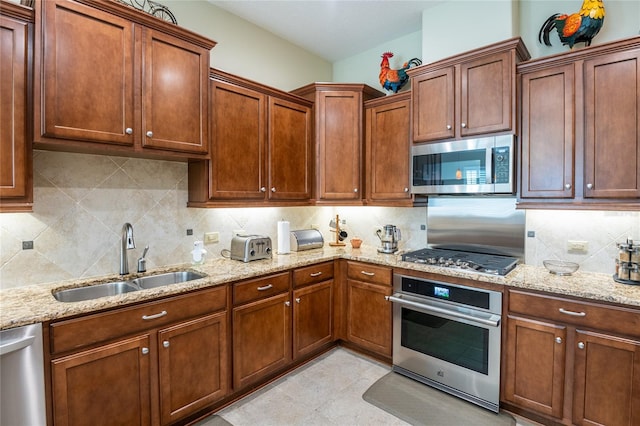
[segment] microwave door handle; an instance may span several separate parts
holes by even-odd
[[[494,150],[492,146],[486,146],[486,157],[485,161],[486,167],[486,184],[493,184],[493,173],[495,166],[494,161]]]

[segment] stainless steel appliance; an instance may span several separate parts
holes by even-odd
[[[515,194],[514,139],[513,135],[502,135],[482,138],[414,145],[412,149],[412,193],[433,195],[442,194]]]
[[[42,333],[42,325],[40,323],[31,325],[0,331],[0,425],[19,425],[42,426],[46,425],[43,348]]]
[[[444,249],[427,248],[405,253],[402,256],[402,260],[407,262],[418,263],[450,268],[462,269],[495,275],[505,275],[515,268],[519,262],[518,258],[508,256],[504,256],[481,253]]]
[[[290,242],[291,250],[296,251],[301,251],[308,250],[316,248],[321,248],[324,244],[324,240],[322,235],[319,230],[315,229],[304,229],[302,230],[295,230],[290,232]]]
[[[496,412],[499,411],[501,320],[502,296],[500,292],[394,274],[394,294],[387,298],[393,302],[393,370],[397,372]]]
[[[381,246],[377,250],[382,253],[393,253],[398,250],[398,243],[401,239],[401,234],[400,229],[393,225],[384,225],[383,229],[379,229],[375,232],[379,238],[381,242]]]
[[[272,246],[270,237],[259,235],[237,235],[232,238],[231,245],[230,258],[236,260],[247,262],[254,260],[266,259],[272,257]]]

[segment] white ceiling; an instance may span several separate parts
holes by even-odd
[[[338,61],[375,47],[383,43],[420,30],[422,19],[422,11],[440,2],[439,0],[214,0],[208,0],[213,4],[309,51],[331,62]]]

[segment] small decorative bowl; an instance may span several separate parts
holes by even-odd
[[[579,264],[572,262],[557,260],[544,260],[543,263],[544,267],[551,273],[557,275],[565,276],[566,275],[570,275],[579,269]]]

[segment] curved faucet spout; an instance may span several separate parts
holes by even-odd
[[[125,223],[122,228],[121,241],[120,266],[120,275],[125,275],[129,273],[128,261],[127,254],[127,250],[135,248],[135,243],[133,235],[133,229],[131,223]]]

